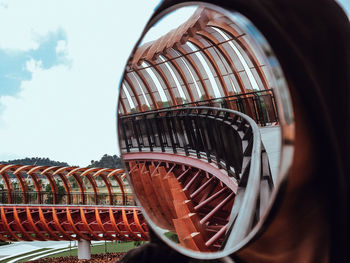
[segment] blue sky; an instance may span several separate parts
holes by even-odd
[[[348,15],[349,17],[350,13],[350,1],[348,0],[337,0],[337,3],[338,1]]]
[[[64,54],[56,52],[56,48],[59,41],[67,41],[67,37],[64,30],[60,29],[54,32],[50,32],[43,37],[39,37],[39,48],[24,51],[0,49],[0,96],[7,95],[15,95],[20,89],[21,82],[25,80],[31,80],[32,74],[26,67],[26,62],[31,58],[37,61],[41,61],[41,65],[43,69],[47,69],[53,66],[63,63],[68,63],[68,61]],[[341,4],[346,11],[350,12],[350,1],[342,0],[337,1]],[[2,5],[7,7],[6,3],[1,3]]]
[[[0,156],[0,160],[28,157],[48,157],[54,160],[67,162],[72,165],[84,166],[106,154],[114,154],[118,152],[115,119],[118,88],[124,67],[130,53],[159,0],[135,0],[129,1],[101,0],[27,0],[0,0]],[[346,9],[350,11],[350,0],[340,0]],[[155,36],[160,33],[154,32]]]
[[[118,150],[116,131],[116,108],[119,83],[127,58],[159,0],[128,1],[124,2],[112,0],[27,0],[0,0],[0,161],[28,157],[47,157],[54,160],[67,162],[72,165],[88,166],[91,160],[98,160],[105,154],[116,154]],[[135,2],[139,8],[135,9]]]
[[[59,31],[49,33],[44,37],[39,40],[39,47],[34,50],[23,51],[9,50],[0,50],[0,95],[15,95],[20,89],[21,82],[25,80],[31,80],[32,74],[26,67],[26,62],[31,59],[37,61],[41,61],[41,65],[43,69],[47,69],[59,64],[68,62],[63,53],[61,52],[56,52],[56,48],[59,42],[68,40],[63,30],[57,30]]]

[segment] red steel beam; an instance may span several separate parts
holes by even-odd
[[[141,226],[145,226],[145,220],[137,207],[125,207],[117,206],[109,207],[87,206],[47,206],[37,205],[33,206],[21,205],[4,205],[0,207],[1,214],[0,235],[0,240],[7,241],[56,240],[77,240],[81,239],[92,240],[148,240],[148,232]],[[22,222],[26,222],[30,228],[26,227]]]

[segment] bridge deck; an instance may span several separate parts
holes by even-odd
[[[270,164],[271,172],[274,182],[276,181],[280,157],[281,137],[281,131],[280,126],[270,126],[268,127],[262,127],[260,128],[262,140],[269,158]]]

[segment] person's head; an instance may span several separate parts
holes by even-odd
[[[294,110],[296,131],[294,159],[286,187],[282,190],[265,230],[244,248],[233,256],[239,262],[288,262],[292,260],[310,262],[325,262],[329,259],[334,262],[347,257],[349,214],[348,190],[349,184],[350,142],[349,138],[350,130],[350,29],[349,20],[340,7],[332,0],[309,1],[301,0],[290,1],[272,0],[217,0],[215,1],[191,1],[191,3],[210,3],[226,9],[240,13],[249,19],[264,36],[274,52],[281,66],[289,87]],[[188,1],[167,0],[162,2],[154,14],[154,18],[164,10]]]

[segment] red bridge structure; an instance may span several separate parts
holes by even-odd
[[[4,241],[67,240],[148,240],[148,230],[144,219],[138,208],[134,205],[134,201],[127,184],[124,179],[124,171],[119,169],[65,167],[31,166],[13,165],[0,165],[0,176],[5,187],[1,192],[0,219],[0,240]]]

